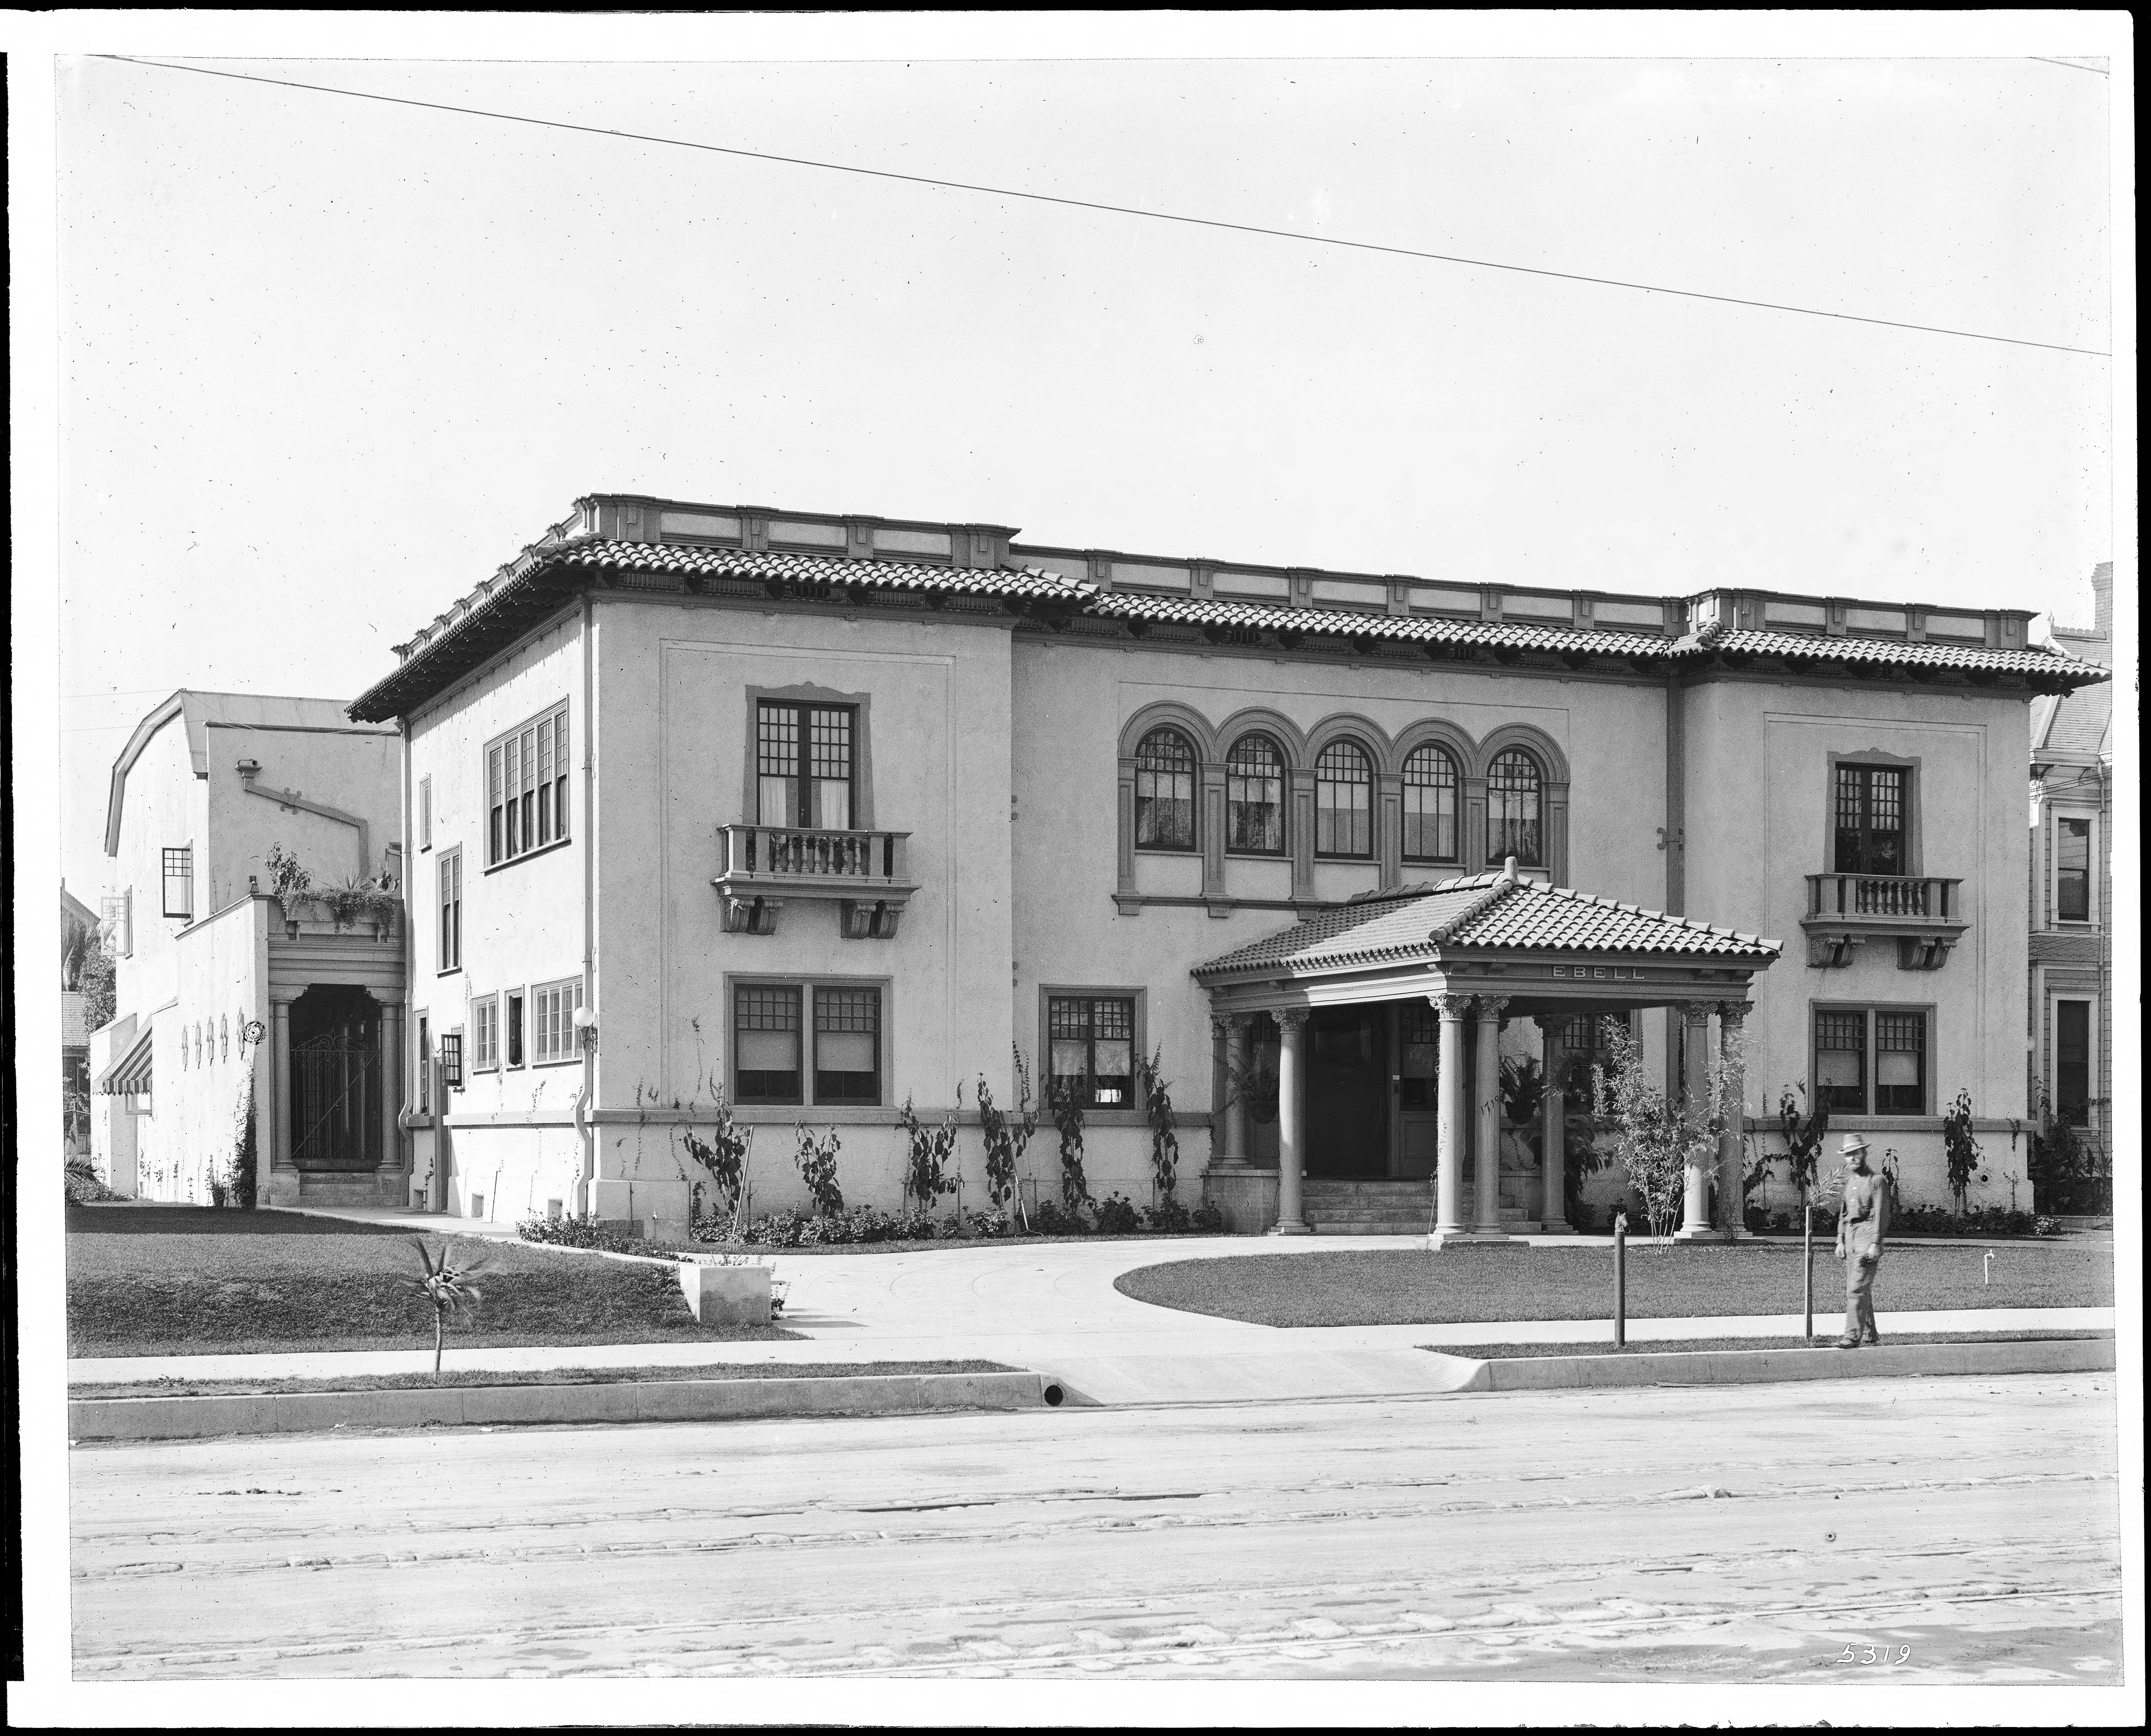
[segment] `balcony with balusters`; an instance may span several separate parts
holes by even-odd
[[[1839,969],[1851,963],[1858,949],[1876,938],[1896,941],[1900,969],[1939,969],[1968,926],[1960,878],[1830,873],[1807,875],[1808,905],[1802,924],[1808,938],[1810,967]]]
[[[840,932],[846,939],[894,939],[902,912],[918,885],[906,872],[908,833],[737,824],[719,828],[720,871],[712,881],[721,899],[726,933],[774,934],[783,906],[794,900],[837,903]]]

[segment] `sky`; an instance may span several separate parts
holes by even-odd
[[[393,647],[593,491],[1011,524],[1037,542],[1495,582],[1682,594],[1718,584],[2089,617],[2091,566],[2113,555],[2112,362],[2105,357],[1699,301],[992,196],[89,58],[60,58],[58,83],[61,869],[79,894],[101,890],[109,766],[142,712],[177,686],[351,697],[393,668]],[[1410,59],[582,63],[195,60],[221,70],[2089,349],[2113,345],[2108,77],[2032,59]]]

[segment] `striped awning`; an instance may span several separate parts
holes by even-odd
[[[129,1096],[148,1093],[151,1091],[154,1025],[145,1025],[139,1035],[125,1052],[104,1070],[96,1084],[99,1093],[108,1095]]]

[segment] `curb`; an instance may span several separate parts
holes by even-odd
[[[1459,1393],[1667,1385],[1743,1384],[1883,1376],[1933,1376],[2111,1371],[2117,1367],[2115,1339],[2111,1338],[1989,1341],[1927,1345],[1880,1345],[1849,1353],[1830,1348],[1660,1353],[1501,1359],[1474,1363],[1472,1374],[1454,1389]]]
[[[951,1410],[1000,1410],[1040,1407],[1052,1402],[1046,1378],[1033,1370],[1017,1372],[483,1386],[69,1400],[70,1441],[165,1440],[316,1431],[337,1429],[701,1421],[783,1417],[878,1415]]]

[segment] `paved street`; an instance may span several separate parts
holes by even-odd
[[[1154,1678],[1450,1678],[1479,1681],[2114,1682],[2118,1675],[2119,1579],[2113,1375],[1832,1382],[1800,1386],[1317,1401],[831,1421],[321,1436],[77,1449],[72,1453],[75,1668],[81,1679],[779,1674]]]

